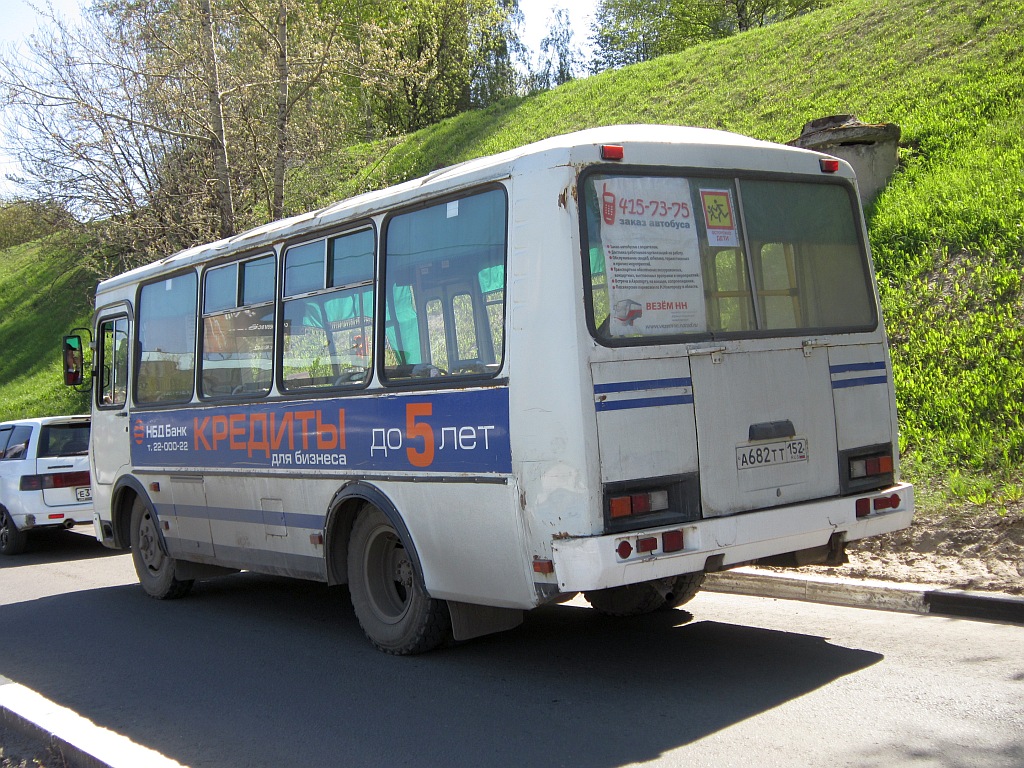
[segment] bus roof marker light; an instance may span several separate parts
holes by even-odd
[[[604,161],[621,161],[624,156],[624,148],[620,145],[601,145],[601,156]]]
[[[824,173],[834,173],[838,172],[840,165],[839,160],[835,158],[819,158],[819,164],[820,170]]]

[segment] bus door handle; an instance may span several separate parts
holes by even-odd
[[[710,355],[713,364],[718,364],[722,362],[722,354],[727,348],[723,345],[717,346],[693,347],[687,350],[688,356],[705,355]]]

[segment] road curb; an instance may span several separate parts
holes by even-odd
[[[1024,597],[967,590],[936,588],[930,586],[812,575],[781,573],[751,568],[739,568],[734,570],[709,575],[703,587],[706,591],[809,601],[842,606],[977,619],[1024,624]]]
[[[29,688],[0,676],[0,731],[10,731],[18,734],[26,741],[38,745],[38,754],[50,748],[67,768],[185,768],[178,763],[153,750],[135,743],[126,737],[97,725],[71,710],[47,699]],[[30,760],[36,755],[22,755]]]

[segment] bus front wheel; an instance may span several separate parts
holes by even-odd
[[[164,550],[158,528],[158,522],[149,504],[142,497],[136,497],[132,509],[130,535],[133,561],[140,583],[147,595],[159,599],[173,599],[183,597],[188,594],[193,584],[192,580],[180,581],[175,576],[175,562]]]
[[[357,517],[349,540],[348,553],[349,592],[354,611],[364,632],[373,645],[385,652],[398,655],[416,654],[431,650],[446,641],[451,635],[450,616],[446,602],[430,598],[422,586],[420,574],[416,573],[414,562],[400,537],[386,516],[373,506],[366,505]]]

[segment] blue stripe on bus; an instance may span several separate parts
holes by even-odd
[[[670,379],[649,380],[630,382],[624,382],[604,384],[595,384],[594,389],[595,394],[605,394],[623,392],[629,392],[658,389],[663,389],[692,386],[692,378],[672,378]]]
[[[597,411],[607,411],[633,409],[682,404],[693,404],[694,400],[692,395],[681,395],[676,396],[649,398],[642,398],[599,402],[595,403]]]
[[[842,373],[877,370],[885,370],[887,364],[883,361],[879,362],[855,363],[830,366],[830,373],[834,375]]]
[[[312,529],[319,530],[323,528],[325,516],[300,513],[265,512],[261,510],[234,508],[210,507],[187,505],[176,505],[173,510],[165,510],[165,514],[173,514],[178,517],[184,517],[192,519],[208,519],[223,522],[254,524],[260,525],[265,524],[276,525],[272,517],[283,518],[285,525],[290,528]]]
[[[870,377],[839,380],[832,381],[832,388],[835,389],[857,387],[862,386],[882,384],[886,384],[889,379],[885,376],[879,377]]]

